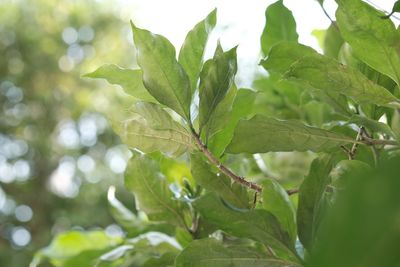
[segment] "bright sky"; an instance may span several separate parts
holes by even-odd
[[[238,86],[250,86],[248,76],[253,75],[260,58],[260,43],[259,39],[265,23],[265,10],[267,6],[277,0],[210,0],[206,1],[196,0],[136,0],[132,5],[133,14],[128,14],[128,10],[122,9],[122,17],[131,16],[132,20],[140,27],[165,36],[176,46],[178,51],[187,33],[197,22],[201,20],[216,6],[218,10],[217,25],[209,41],[206,57],[210,56],[215,48],[216,42],[219,38],[225,50],[239,44],[238,57],[239,63]],[[330,23],[319,6],[316,0],[284,0],[284,4],[292,11],[297,23],[297,30],[300,42],[313,47],[319,49],[316,39],[310,33],[315,29],[326,29]],[[374,4],[382,10],[390,11],[395,0],[365,0]],[[325,8],[333,18],[336,7],[335,0],[325,0]]]

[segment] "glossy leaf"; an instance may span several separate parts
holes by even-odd
[[[151,95],[161,103],[167,106],[175,111],[187,120],[190,120],[190,113],[191,95],[190,82],[188,77],[182,66],[177,62],[175,48],[166,38],[160,35],[154,34],[146,30],[138,28],[132,23],[133,38],[137,51],[137,57],[138,63],[143,73],[143,81],[144,85]]]
[[[179,55],[179,62],[185,70],[188,75],[190,82],[191,86],[192,96],[196,89],[199,76],[200,72],[202,66],[204,53],[208,38],[210,33],[216,24],[216,19],[217,11],[215,8],[205,19],[200,22],[188,33],[182,46]]]
[[[263,186],[262,197],[263,201],[262,205],[264,209],[272,213],[278,220],[283,228],[289,233],[291,240],[294,246],[297,237],[296,220],[295,210],[293,205],[288,195],[283,187],[277,182],[271,179],[268,179],[263,182]]]
[[[386,124],[366,117],[358,115],[352,115],[354,116],[350,117],[348,122],[357,124],[359,126],[363,126],[370,130],[374,132],[385,134],[391,137],[395,138],[396,136],[395,134],[390,127]]]
[[[100,78],[105,79],[111,84],[119,85],[123,88],[126,93],[138,99],[148,101],[154,102],[156,101],[149,93],[146,89],[143,84],[142,77],[142,71],[139,69],[125,69],[113,64],[105,64],[93,72],[84,75],[84,77],[95,78]]]
[[[299,238],[304,247],[308,249],[312,247],[321,219],[321,207],[326,187],[330,181],[330,177],[329,174],[333,167],[333,158],[330,156],[321,156],[313,161],[311,165],[309,174],[305,178],[299,190],[299,196],[297,214],[297,225]]]
[[[234,77],[237,71],[236,52],[236,47],[226,52],[223,52],[221,46],[218,44],[215,54],[213,58],[205,62],[201,71],[200,75],[199,96],[200,100],[199,105],[199,126],[200,132],[214,114],[217,107],[224,98],[234,82]]]
[[[159,222],[166,222],[178,226],[184,226],[183,216],[182,218],[181,210],[176,201],[173,200],[173,194],[169,189],[164,177],[159,171],[159,169],[155,162],[145,156],[140,156],[136,155],[129,162],[125,179],[125,185],[130,191],[134,193],[138,210],[144,211],[151,220]]]
[[[195,201],[194,206],[205,220],[229,234],[239,237],[252,239],[269,246],[274,250],[279,257],[283,257],[292,261],[297,262],[297,258],[294,251],[294,247],[289,237],[289,234],[283,229],[274,215],[265,210],[235,210],[228,207],[226,203],[214,194],[207,194]]]
[[[121,125],[116,127],[119,134],[123,142],[127,145],[147,153],[156,151],[160,151],[168,155],[178,156],[189,150],[193,147],[191,136],[187,130],[177,122],[172,119],[170,115],[157,104],[142,102],[138,102],[129,112],[129,116],[123,121]]]
[[[194,242],[178,255],[175,263],[175,267],[184,267],[188,266],[199,267],[248,267],[246,266],[261,267],[267,266],[272,267],[289,267],[300,266],[295,263],[284,261],[279,259],[271,258],[266,254],[262,253],[251,247],[236,245],[225,245],[214,239],[209,238],[207,239],[202,239],[194,241]]]
[[[210,192],[214,192],[226,201],[236,207],[241,208],[249,208],[249,199],[246,188],[236,183],[232,183],[230,178],[225,175],[221,173],[218,175],[213,172],[210,165],[205,162],[205,158],[202,157],[200,153],[196,153],[191,155],[191,169],[192,175],[196,182]]]
[[[346,136],[326,130],[308,126],[298,121],[292,120],[285,121],[267,117],[261,115],[257,115],[249,120],[241,120],[236,127],[233,138],[225,152],[236,154],[237,153],[260,153],[280,151],[306,151],[310,150],[315,152],[328,151],[334,148],[339,148],[341,144],[352,143],[355,141]]]
[[[378,71],[390,77],[400,85],[400,57],[399,50],[400,34],[391,20],[380,19],[383,13],[377,10],[366,3],[358,0],[337,0],[339,7],[336,13],[337,20],[342,36],[351,46],[355,55],[367,64]]]
[[[265,27],[261,36],[261,45],[264,55],[268,54],[272,46],[282,41],[286,41],[297,42],[298,38],[298,35],[296,31],[296,23],[293,16],[291,11],[283,5],[283,1],[280,0],[267,7],[265,15],[266,19],[266,23]]]

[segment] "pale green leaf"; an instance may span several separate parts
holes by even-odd
[[[141,100],[155,102],[155,100],[149,93],[144,86],[142,80],[142,71],[139,69],[125,69],[113,64],[105,64],[93,72],[84,75],[84,77],[95,78],[100,78],[105,79],[111,84],[119,85],[123,88],[126,93],[136,98]]]
[[[210,239],[201,239],[193,242],[178,255],[175,263],[175,267],[184,267],[188,266],[195,267],[246,267],[250,266],[255,267],[291,267],[300,266],[298,264],[270,257],[266,253],[262,253],[255,248],[243,245],[225,245],[214,239],[208,238]]]
[[[247,191],[244,187],[236,183],[232,183],[231,179],[225,175],[221,173],[218,175],[213,172],[210,165],[205,162],[205,158],[202,157],[200,153],[196,153],[191,155],[191,169],[192,175],[196,182],[210,192],[214,192],[231,204],[236,207],[241,208],[249,208],[249,199]]]
[[[380,19],[384,14],[367,4],[359,0],[337,0],[339,7],[336,13],[337,20],[342,36],[351,46],[355,55],[371,67],[393,79],[400,86],[400,54],[399,56],[400,33],[396,28],[392,21],[388,19]]]
[[[178,156],[193,148],[192,138],[189,132],[181,125],[172,119],[170,115],[157,104],[144,102],[137,102],[134,107],[134,108],[129,111],[129,115],[123,120],[121,125],[116,127],[116,130],[124,143],[133,148],[136,148],[144,152],[148,153],[156,151],[160,151],[168,155]]]
[[[205,19],[201,21],[188,33],[182,46],[180,51],[178,60],[188,75],[190,82],[191,86],[192,96],[196,89],[200,71],[202,66],[204,53],[208,38],[210,33],[216,24],[216,19],[217,11],[215,8]]]
[[[287,232],[282,228],[276,217],[266,210],[257,209],[257,210],[235,210],[231,208],[221,199],[214,194],[207,194],[196,200],[193,205],[203,218],[210,223],[229,234],[243,238],[248,238],[260,242],[269,246],[275,251],[278,256],[292,261],[297,262],[297,257],[294,251],[294,247]]]
[[[184,227],[185,224],[183,218],[178,202],[173,200],[173,194],[169,189],[164,176],[159,172],[159,168],[154,161],[144,156],[135,155],[129,162],[125,178],[125,185],[127,189],[134,193],[138,210],[140,210],[146,213],[150,220],[160,222],[164,222],[178,226]]]
[[[262,34],[261,39],[261,45],[264,55],[268,54],[272,46],[282,41],[286,41],[297,42],[298,38],[298,35],[296,31],[296,23],[293,16],[291,11],[283,5],[283,1],[279,0],[267,8],[265,13],[266,21],[265,27]]]
[[[264,209],[272,213],[278,220],[282,226],[289,234],[294,246],[297,237],[295,209],[288,195],[283,187],[277,182],[270,179],[268,179],[263,182],[263,189],[262,193],[263,203],[262,205]]]
[[[324,39],[323,48],[324,55],[337,59],[339,54],[339,52],[344,42],[343,38],[342,38],[339,30],[336,25],[337,24],[331,24],[327,30],[326,29],[326,34]]]
[[[306,151],[310,150],[316,152],[325,151],[329,151],[334,148],[338,148],[342,145],[348,143],[353,143],[354,140],[346,136],[326,130],[305,125],[299,121],[291,120],[279,120],[259,115],[257,115],[249,120],[241,120],[236,127],[233,138],[226,150],[229,153],[259,153],[285,151]]]
[[[333,160],[332,156],[321,156],[312,162],[309,173],[305,178],[299,190],[299,196],[297,214],[297,223],[299,239],[306,249],[310,249],[312,246],[320,223],[321,211],[320,209],[323,196],[330,179],[329,173],[330,173],[333,167]]]
[[[191,91],[189,78],[181,65],[176,61],[176,52],[174,46],[164,37],[139,28],[132,24],[133,37],[135,45],[137,49],[137,59],[143,73],[143,81],[144,85],[151,95],[161,103],[172,109],[189,121],[190,117]]]
[[[204,126],[210,119],[213,115],[217,107],[224,98],[234,82],[234,77],[237,70],[236,51],[236,47],[226,52],[223,52],[219,44],[218,45],[214,56],[211,60],[206,61],[200,74],[199,96],[200,100],[199,107],[199,125],[200,133]]]

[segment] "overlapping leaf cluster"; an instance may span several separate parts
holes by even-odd
[[[381,12],[358,0],[338,0],[337,21],[324,34],[322,41],[324,54],[298,43],[295,20],[281,0],[266,9],[266,25],[261,38],[261,46],[265,57],[259,64],[269,72],[267,76],[259,77],[254,83],[255,90],[236,88],[234,80],[237,71],[236,48],[225,51],[218,43],[213,57],[204,62],[203,56],[209,34],[216,24],[216,11],[212,12],[189,32],[178,56],[172,44],[164,37],[132,25],[139,69],[131,70],[107,64],[86,76],[96,78],[105,78],[111,83],[120,85],[137,100],[115,127],[124,142],[134,150],[125,179],[125,185],[135,195],[138,214],[133,214],[114,198],[112,208],[121,224],[126,227],[131,239],[119,240],[113,245],[85,248],[93,253],[92,261],[101,266],[204,266],[303,266],[308,262],[314,266],[334,266],[335,253],[321,242],[329,242],[329,237],[338,244],[347,242],[329,234],[330,224],[324,219],[342,193],[351,177],[367,169],[371,169],[396,153],[400,134],[399,119],[399,33],[390,20],[383,20]],[[294,151],[312,153],[315,158],[298,189],[285,190],[277,180],[245,173],[239,168],[228,166],[238,157],[242,160],[249,160],[248,156],[263,153]],[[55,265],[68,266],[69,259],[58,258],[55,248],[66,237],[60,236],[39,257],[49,257]],[[175,161],[172,166],[180,166],[187,171],[172,176],[161,166],[163,161],[171,161],[171,156]],[[357,254],[351,264],[342,266],[374,266]],[[261,187],[251,187],[249,180],[254,176]],[[390,223],[389,219],[380,223],[374,220],[374,227],[380,227]],[[360,221],[366,214],[354,214],[355,221]],[[352,215],[346,213],[342,220],[352,220]],[[115,248],[104,255],[103,248]],[[389,217],[393,209],[388,210],[384,215]],[[72,255],[79,257],[83,254],[77,251]],[[390,263],[399,263],[396,257]],[[387,244],[400,244],[391,240]],[[387,203],[385,198],[379,204]]]

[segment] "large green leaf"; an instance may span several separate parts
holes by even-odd
[[[273,47],[267,59],[261,62],[262,66],[269,71],[277,72],[285,76],[284,78],[289,79],[311,90],[321,90],[326,94],[330,93],[343,94],[351,98],[356,102],[360,104],[374,104],[393,107],[398,107],[400,102],[389,91],[367,79],[363,74],[356,70],[341,64],[335,60],[319,54],[309,47],[291,43],[281,43]]]
[[[239,237],[252,239],[269,246],[274,250],[279,257],[283,257],[292,261],[297,262],[296,254],[288,233],[282,228],[276,217],[266,210],[237,210],[231,208],[218,197],[214,194],[207,194],[196,200],[193,205],[200,214],[206,221],[229,234]]]
[[[176,52],[174,46],[164,37],[139,28],[132,24],[133,37],[137,50],[137,57],[138,63],[142,70],[143,74],[143,81],[144,85],[151,95],[161,103],[169,107],[188,120],[190,119],[190,113],[191,95],[190,82],[188,77],[182,66],[176,61]]]
[[[321,219],[321,205],[326,188],[330,180],[329,174],[333,167],[333,158],[330,156],[321,156],[313,161],[311,165],[309,174],[305,178],[299,190],[299,195],[297,215],[297,225],[299,238],[303,245],[308,249],[312,247]]]
[[[232,139],[234,130],[239,120],[253,114],[255,100],[256,100],[257,93],[251,90],[245,89],[239,89],[236,94],[231,110],[228,112],[226,112],[225,118],[227,118],[225,122],[220,124],[225,126],[208,140],[208,146],[211,151],[216,155],[221,155],[226,147]],[[227,96],[223,102],[228,98]],[[221,103],[220,107],[224,105]],[[219,113],[218,111],[215,113]]]
[[[272,213],[278,220],[284,229],[289,233],[291,240],[294,246],[297,236],[296,223],[296,219],[295,210],[291,201],[288,195],[283,187],[277,182],[271,179],[268,179],[263,182],[263,189],[262,193],[263,201],[263,208],[268,211]]]
[[[215,54],[213,58],[205,62],[200,74],[199,97],[200,97],[199,110],[199,128],[201,132],[203,127],[210,119],[213,115],[217,107],[224,98],[234,82],[234,76],[237,70],[236,51],[236,47],[226,52],[222,52],[222,47],[218,44]]]
[[[367,78],[357,70],[351,68],[341,64],[333,59],[321,55],[317,54],[304,56],[291,65],[289,69],[285,74],[285,78],[293,80],[309,87],[325,91],[331,91],[343,94],[351,98],[358,104],[374,104],[391,107],[400,107],[400,101],[387,90],[385,88],[374,83]]]
[[[314,267],[334,267],[341,266],[346,267],[361,266],[365,267],[386,266],[400,266],[400,258],[399,251],[400,239],[399,222],[400,198],[399,190],[400,186],[399,174],[400,170],[400,157],[394,157],[389,162],[383,161],[376,169],[364,168],[364,171],[349,172],[345,180],[346,189],[339,192],[336,202],[325,218],[318,233],[317,240],[308,260],[307,266]]]
[[[100,78],[105,79],[112,84],[119,85],[123,88],[126,93],[138,99],[146,101],[150,101],[154,102],[155,100],[149,93],[146,89],[143,84],[142,77],[142,71],[139,69],[125,69],[113,64],[105,64],[97,69],[93,72],[84,75],[84,77],[95,78]]]
[[[299,121],[291,120],[285,121],[267,117],[261,115],[257,115],[249,120],[241,120],[236,127],[233,138],[226,150],[229,153],[261,153],[279,151],[305,151],[310,150],[315,152],[328,151],[334,148],[339,148],[341,144],[352,143],[355,141],[346,136],[326,130],[305,125]]]
[[[272,267],[289,267],[300,266],[298,264],[270,257],[266,253],[262,253],[255,248],[243,245],[226,245],[214,239],[209,238],[207,239],[201,239],[193,242],[178,255],[175,262],[175,267],[184,267],[188,266],[197,267],[245,267],[249,266],[256,267],[263,267],[267,266]]]
[[[145,212],[149,218],[151,220],[159,222],[166,222],[174,225],[183,227],[185,225],[181,211],[177,201],[173,201],[173,195],[169,188],[163,175],[159,172],[159,168],[155,162],[145,156],[135,155],[129,162],[125,179],[125,185],[130,191],[134,193],[138,209]]]
[[[178,156],[191,149],[193,145],[190,133],[181,125],[172,119],[170,115],[157,104],[144,102],[137,102],[133,108],[129,112],[129,116],[123,120],[121,125],[117,125],[116,129],[124,143],[132,147],[147,153],[156,151],[160,151],[168,155]]]
[[[261,45],[264,55],[268,54],[272,46],[279,42],[284,41],[288,41],[297,42],[298,38],[298,35],[296,31],[296,23],[293,16],[291,11],[284,6],[282,0],[280,0],[267,7],[265,14],[266,20],[266,24],[261,37]]]
[[[191,86],[192,96],[196,89],[200,71],[202,66],[203,58],[204,53],[208,38],[210,33],[216,24],[216,17],[217,11],[215,8],[205,19],[200,22],[188,33],[182,46],[180,51],[178,60],[188,75],[190,82]]]
[[[391,20],[380,19],[383,13],[375,9],[369,5],[359,0],[337,0],[339,7],[336,13],[338,23],[342,36],[351,46],[356,56],[373,68],[382,73],[390,77],[400,85],[400,56],[399,54],[400,34]]]
[[[206,163],[204,159],[199,152],[191,155],[191,169],[192,175],[196,182],[207,190],[211,192],[215,192],[226,201],[236,207],[241,208],[249,208],[249,199],[246,188],[241,185],[236,183],[232,183],[230,178],[225,175],[221,173],[218,175],[213,172],[210,165]]]

